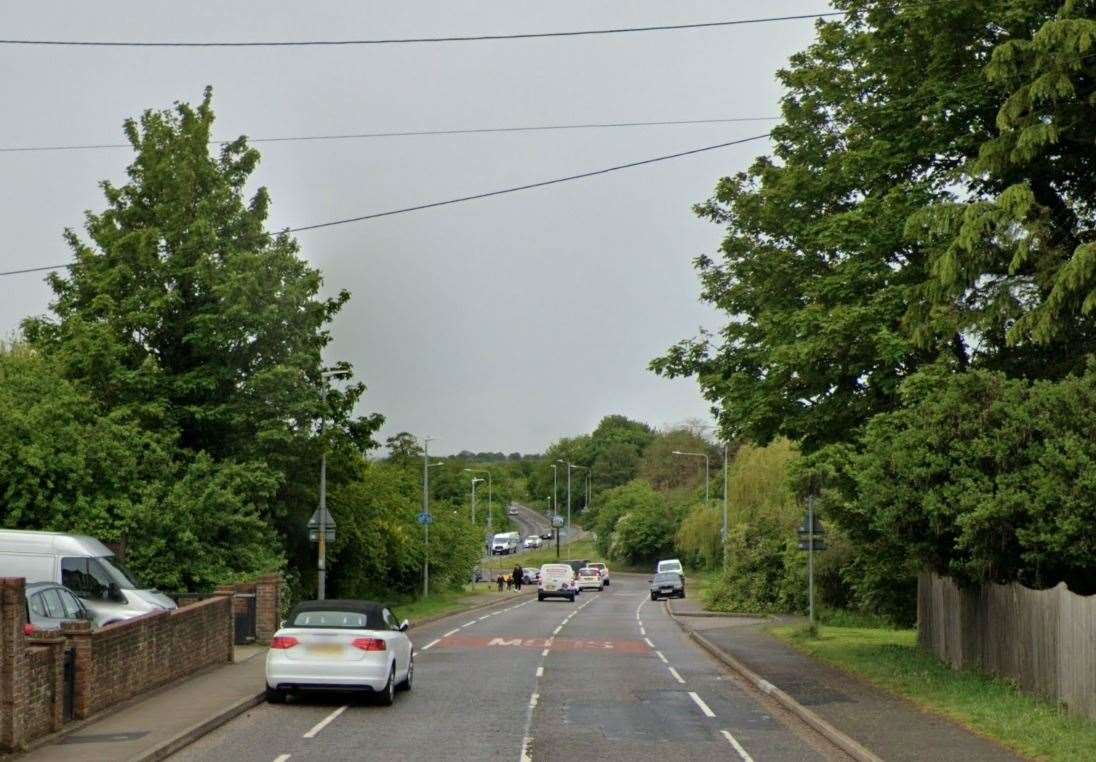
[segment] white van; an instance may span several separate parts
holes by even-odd
[[[27,583],[48,582],[62,584],[78,595],[97,621],[108,623],[130,618],[154,611],[176,609],[176,603],[158,591],[140,586],[119,563],[109,548],[92,537],[52,532],[0,529],[0,577],[24,577]]]
[[[506,555],[517,552],[519,548],[521,540],[519,532],[507,532],[507,533],[494,534],[491,545],[491,553],[494,555]]]
[[[660,560],[657,565],[656,573],[673,572],[680,574],[684,578],[684,572],[682,563],[677,559],[669,559],[665,560]]]

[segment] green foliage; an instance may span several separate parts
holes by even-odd
[[[668,490],[687,486],[699,488],[701,498],[704,490],[705,463],[703,458],[673,455],[673,451],[707,453],[714,469],[718,470],[717,464],[722,462],[722,453],[717,453],[709,442],[693,430],[686,428],[678,428],[661,432],[652,440],[644,452],[639,468],[639,476],[658,490]],[[712,471],[711,476],[717,475]]]
[[[674,545],[678,555],[687,566],[704,569],[718,568],[722,564],[723,546],[720,536],[722,525],[722,509],[713,505],[701,504],[695,506],[687,513],[675,535]]]
[[[302,526],[316,505],[320,450],[328,450],[332,485],[353,471],[381,417],[355,418],[352,411],[365,388],[359,382],[328,390],[321,354],[330,342],[328,325],[350,295],[322,298],[320,273],[299,257],[295,240],[265,230],[270,198],[265,188],[243,195],[260,156],[242,137],[209,153],[214,118],[209,89],[197,107],[182,103],[167,111],[147,111],[124,127],[135,154],[123,186],[102,182],[106,208],[87,214],[85,238],[66,230],[75,261],[66,274],[50,276],[53,316],[23,321],[25,338],[73,388],[93,402],[89,408],[129,429],[108,450],[125,447],[142,460],[148,448],[132,441],[143,437],[154,442],[165,487],[143,491],[144,502],[125,523],[105,519],[88,530],[121,546],[165,586],[213,584],[219,575],[263,571],[288,553],[295,567],[310,570],[310,552]],[[24,526],[86,527],[79,504],[55,506],[53,514],[13,519]],[[108,516],[129,510],[124,501],[113,503],[101,492],[87,501]],[[130,492],[141,489],[141,477],[121,462],[114,478]],[[157,555],[171,541],[187,555]],[[30,486],[15,499],[43,500]],[[342,378],[350,375],[349,365],[337,363]],[[238,557],[227,558],[230,543]]]
[[[1096,545],[1092,528],[1096,523],[1096,412],[1096,370],[1058,382],[1011,380],[1000,373],[981,371],[952,375],[933,369],[912,377],[903,388],[904,409],[875,419],[866,428],[860,452],[850,454],[845,466],[856,487],[852,499],[833,501],[832,509],[847,533],[885,573],[909,559],[966,582],[1016,580],[1033,587],[1047,587],[1064,580],[1076,593],[1096,593],[1091,572]]]
[[[623,513],[616,522],[610,541],[608,556],[612,559],[635,565],[646,563],[654,563],[657,559],[665,557],[672,551],[676,518],[670,510],[652,491],[647,497],[637,493],[637,504],[633,509]]]
[[[86,533],[112,545],[125,555],[128,567],[144,582],[166,590],[205,589],[247,575],[278,568],[284,563],[274,533],[260,514],[279,487],[278,478],[260,463],[216,463],[204,452],[191,457],[178,452],[169,438],[145,431],[121,412],[107,413],[73,383],[62,378],[45,358],[24,346],[0,351],[0,518],[4,527]]]

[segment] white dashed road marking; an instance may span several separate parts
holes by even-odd
[[[461,626],[465,628],[472,626],[476,624],[476,620],[473,620],[473,621],[465,623],[465,624]]]
[[[734,748],[744,762],[753,762],[752,758],[728,730],[721,730],[722,734]]]
[[[663,663],[668,663],[668,661],[665,656],[661,653],[661,651],[656,650],[655,653],[658,657]]]
[[[653,649],[655,645],[650,639],[645,637],[644,640],[647,644],[647,645]]]
[[[313,738],[329,724],[344,712],[348,707],[348,705],[343,705],[334,711],[318,723],[311,729],[302,736],[308,739]]]
[[[428,650],[438,643],[441,639],[436,639],[421,648],[422,652]]]
[[[668,667],[668,669],[677,682],[683,684],[686,682],[678,672],[672,667]],[[695,694],[692,694],[695,700],[697,698]]]
[[[459,628],[455,628],[447,632],[443,635],[443,639],[445,637],[449,637],[459,632]]]
[[[544,670],[543,666],[538,666],[536,672],[536,677],[543,677],[544,671]]]
[[[715,714],[701,698],[694,692],[689,692],[689,695],[697,706],[699,707],[706,717],[713,718],[716,716]]]
[[[285,762],[290,759],[291,755],[289,754],[282,754],[275,758],[273,762]]]

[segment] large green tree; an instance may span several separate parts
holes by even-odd
[[[26,320],[23,329],[28,340],[103,408],[136,421],[144,430],[171,438],[188,458],[202,452],[208,459],[209,476],[228,491],[237,490],[284,534],[292,555],[304,556],[303,522],[314,506],[321,443],[348,463],[371,442],[380,417],[354,418],[353,409],[365,387],[355,382],[329,391],[322,354],[330,341],[329,324],[350,295],[321,296],[321,274],[299,257],[297,244],[288,234],[273,234],[265,228],[271,197],[261,186],[249,199],[244,193],[260,157],[244,137],[210,150],[214,119],[209,88],[198,106],[180,103],[168,111],[149,111],[125,124],[125,134],[135,153],[125,184],[101,183],[107,207],[87,214],[85,238],[66,230],[75,261],[67,273],[50,276],[53,316]],[[238,478],[240,468],[264,471],[266,479]],[[339,479],[339,457],[335,457],[331,477]],[[343,363],[335,364],[345,377],[351,370]]]
[[[780,434],[799,442],[806,452],[850,438],[871,416],[897,407],[899,383],[925,364],[945,355],[961,370],[977,362],[1011,371],[1058,375],[1076,364],[1058,361],[1061,345],[1019,351],[1005,343],[1006,314],[985,315],[979,302],[992,296],[992,284],[980,280],[978,271],[963,273],[962,285],[980,284],[979,293],[937,286],[938,244],[924,233],[927,211],[1012,184],[997,177],[971,185],[970,164],[1004,131],[998,117],[1011,95],[1006,62],[1021,53],[1000,53],[1010,42],[1027,40],[1064,5],[1057,0],[952,0],[946,1],[838,0],[843,18],[818,23],[817,41],[778,75],[786,88],[782,123],[772,131],[773,155],[759,158],[749,170],[720,181],[711,200],[697,207],[697,214],[727,228],[720,258],[697,257],[704,298],[729,316],[719,333],[682,342],[651,364],[662,375],[697,375],[705,396],[717,406],[725,439],[744,437],[763,444]],[[999,73],[986,78],[991,54]],[[1088,347],[1086,329],[1071,334]],[[1084,33],[1076,33],[1074,47],[1083,47]]]

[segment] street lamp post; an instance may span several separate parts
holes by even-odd
[[[571,522],[571,473],[572,469],[577,469],[589,471],[588,467],[573,464],[560,458],[557,462],[567,465],[567,499],[566,503],[567,513],[566,517],[567,537],[567,544],[569,547],[571,540],[572,529]]]
[[[493,489],[492,474],[489,469],[483,469],[463,468],[464,471],[470,473],[479,473],[486,474],[489,490],[489,505],[487,523],[487,533],[489,536],[492,532],[493,520]]]
[[[424,553],[423,576],[423,598],[427,597],[429,589],[429,526],[432,520],[429,510],[429,468],[444,465],[440,462],[428,464],[428,446],[432,438],[425,438],[424,443],[423,484],[423,508],[421,519],[424,530]]]
[[[709,479],[710,459],[708,454],[691,452],[673,451],[673,455],[697,457],[703,457],[705,461],[705,503],[709,502]]]
[[[471,500],[472,522],[475,526],[476,518],[476,484],[487,481],[481,478],[474,477],[471,482]]]
[[[727,563],[728,518],[728,446],[724,441],[723,452],[723,495],[722,518],[722,529],[721,536],[722,540],[723,562],[724,569],[726,569]]]
[[[326,415],[321,413],[320,425],[321,447],[320,482],[319,492],[318,531],[317,591],[319,600],[325,599],[326,587],[326,546],[327,524],[326,491],[326,441],[324,437]],[[334,378],[347,375],[347,370],[329,370],[320,372],[321,381],[325,381],[329,378]],[[327,386],[324,382],[322,397],[324,407],[326,407],[327,393]]]

